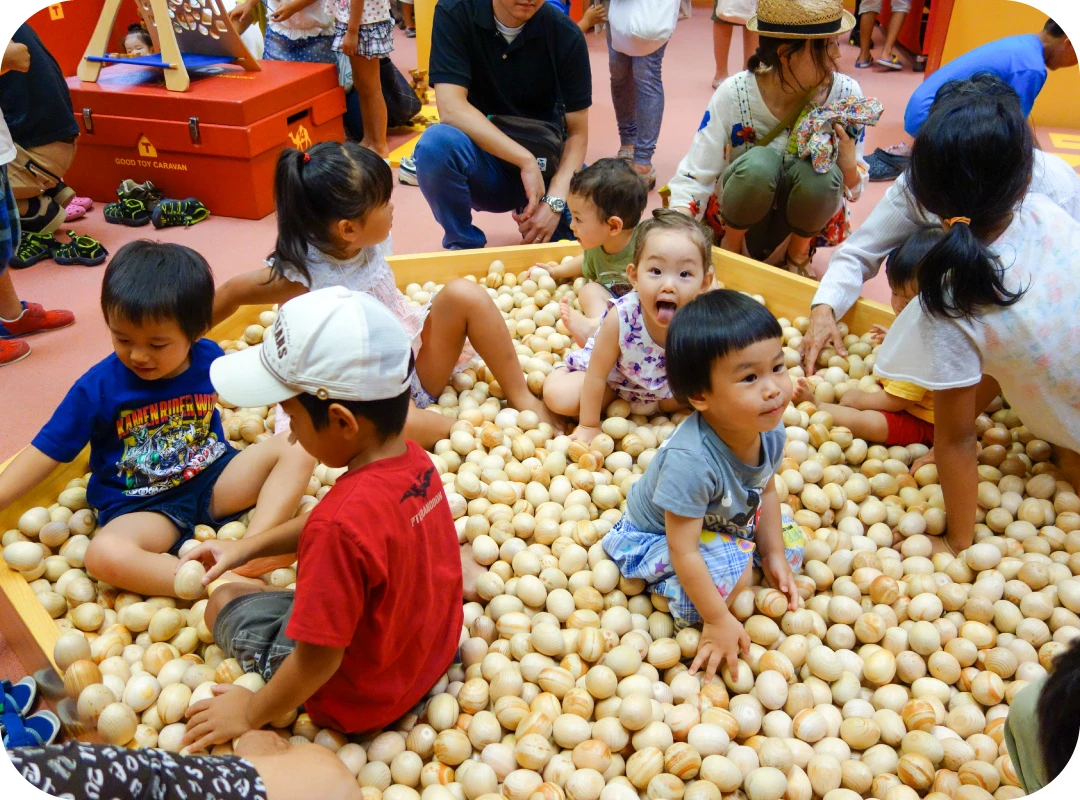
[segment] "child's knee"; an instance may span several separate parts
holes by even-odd
[[[84,556],[84,566],[88,574],[98,580],[115,585],[117,576],[123,573],[124,564],[128,561],[128,555],[132,546],[124,537],[98,534],[90,542]]]
[[[250,585],[239,583],[226,583],[219,586],[211,593],[204,611],[204,623],[208,629],[212,631],[218,615],[231,601],[243,595],[251,593]]]
[[[444,303],[451,302],[459,309],[465,309],[478,303],[487,302],[492,302],[485,289],[475,282],[462,278],[455,278],[446,284],[436,296],[436,302],[440,300]]]

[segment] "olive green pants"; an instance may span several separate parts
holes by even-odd
[[[747,231],[746,244],[751,257],[766,258],[791,234],[811,238],[820,233],[835,214],[843,198],[843,171],[836,165],[825,174],[817,174],[809,160],[765,147],[753,147],[729,165],[722,176],[722,217],[726,227]]]

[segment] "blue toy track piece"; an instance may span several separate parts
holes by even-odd
[[[169,69],[169,64],[165,62],[160,54],[153,54],[148,56],[132,57],[100,56],[86,56],[87,61],[102,63],[130,64],[161,69]],[[236,62],[236,59],[231,56],[210,55],[187,53],[181,53],[181,57],[186,68],[195,69]]]

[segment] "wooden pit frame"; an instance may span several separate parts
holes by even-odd
[[[519,272],[538,262],[551,261],[578,254],[581,250],[575,242],[397,256],[389,258],[399,286],[430,281],[441,283],[467,275],[484,276],[493,260],[500,259],[509,271]],[[0,630],[29,674],[56,670],[52,655],[60,630],[37,600],[28,583],[0,559]],[[808,314],[817,283],[753,260],[714,248],[713,261],[718,279],[728,288],[762,295],[775,316],[791,319]],[[15,528],[19,516],[30,507],[51,505],[68,481],[84,475],[88,468],[88,448],[74,462],[60,466],[34,491],[0,514],[0,532]],[[887,305],[860,299],[844,319],[853,332],[865,332],[874,324],[890,325],[895,316]],[[214,340],[237,339],[267,306],[247,306],[211,330],[208,336]]]

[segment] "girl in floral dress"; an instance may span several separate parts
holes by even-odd
[[[673,211],[657,209],[652,220],[640,224],[634,257],[626,272],[635,290],[611,301],[597,332],[582,349],[570,353],[564,364],[549,375],[544,386],[544,403],[556,414],[581,419],[572,437],[589,443],[600,431],[601,411],[617,397],[629,402],[634,413],[649,414],[658,410],[671,411],[681,407],[668,386],[664,358],[667,329],[678,309],[711,287],[714,279],[710,256],[713,236],[707,228],[690,218]]]

